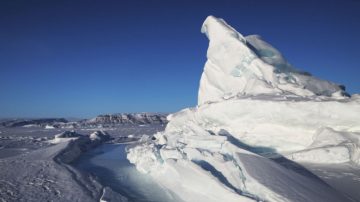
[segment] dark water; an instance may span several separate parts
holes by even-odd
[[[91,173],[97,176],[102,184],[111,188],[115,191],[125,196],[131,200],[129,201],[148,201],[161,202],[174,201],[174,199],[170,193],[155,183],[151,177],[145,174],[139,173],[134,166],[127,159],[125,150],[126,144],[105,144],[84,154],[74,165],[77,168]]]

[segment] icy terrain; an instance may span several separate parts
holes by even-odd
[[[84,152],[96,146],[109,139],[109,136],[103,132],[98,131],[91,135],[99,137],[95,141],[87,135],[81,135],[74,132],[65,132],[56,136],[55,141],[51,141],[52,146],[41,148],[28,153],[0,159],[0,166],[1,170],[0,175],[0,200],[3,201],[93,201],[94,198],[99,198],[101,193],[101,185],[94,180],[89,176],[85,176],[67,164],[74,161]]]
[[[164,129],[164,125],[159,124],[137,125],[133,125],[123,125],[104,129],[104,131],[97,131],[97,128],[82,128],[75,131],[67,131],[64,129],[45,129],[37,127],[0,127],[0,201],[90,201],[130,201],[120,193],[125,189],[123,184],[115,187],[117,191],[114,191],[112,186],[102,183],[102,177],[108,178],[114,175],[110,172],[104,172],[106,166],[130,164],[124,158],[114,158],[106,162],[106,165],[96,165],[102,171],[102,175],[97,175],[79,170],[72,165],[89,153],[95,153],[99,151],[95,148],[114,147],[122,143],[129,143],[137,141],[145,134],[150,135],[155,133]],[[129,165],[128,167],[121,166],[115,167],[118,173],[113,173],[125,177],[128,177],[122,173],[137,175],[135,172],[125,172],[136,169]],[[134,191],[132,197],[140,197],[138,192]],[[86,162],[88,166],[91,162]],[[147,183],[152,183],[149,179]],[[98,178],[101,178],[100,183]]]
[[[104,144],[92,150],[79,157],[81,158],[72,165],[80,170],[91,173],[97,176],[102,185],[126,197],[129,201],[140,202],[167,202],[174,201],[177,199],[170,193],[161,187],[149,176],[138,172],[133,164],[130,163],[126,158],[125,148],[130,144]],[[102,197],[104,201],[119,201],[110,196],[106,196],[109,194],[105,190],[105,196]]]
[[[279,51],[256,35],[243,36],[221,19],[210,16],[205,21],[201,30],[209,39],[208,58],[200,81],[198,105],[168,116],[169,122],[164,132],[156,133],[154,138],[145,140],[137,146],[130,149],[127,158],[134,163],[139,171],[151,175],[158,183],[174,192],[184,201],[330,201],[343,201],[360,200],[359,196],[353,192],[347,192],[335,186],[330,186],[331,180],[326,183],[303,167],[316,171],[316,165],[321,165],[329,168],[335,165],[352,165],[358,171],[360,164],[360,95],[349,96],[345,91],[345,87],[331,82],[319,79],[297,69],[287,62]],[[354,179],[352,184],[360,186]]]

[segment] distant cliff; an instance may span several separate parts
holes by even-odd
[[[94,118],[87,120],[83,121],[83,123],[88,124],[140,124],[162,124],[167,123],[167,119],[166,118],[167,114],[153,113],[120,113],[118,114],[112,114],[100,115]]]
[[[6,127],[22,127],[31,126],[44,127],[48,125],[55,125],[68,123],[68,121],[66,119],[62,118],[44,118],[40,119],[14,119],[8,120],[10,119],[1,122],[0,125]]]
[[[160,113],[120,113],[116,114],[110,114],[100,115],[91,119],[85,119],[77,121],[69,121],[63,118],[55,118],[33,119],[12,119],[0,120],[0,126],[5,127],[33,127],[56,128],[71,128],[94,127],[108,127],[125,124],[133,124],[137,125],[150,124],[166,124],[167,120],[166,118],[168,114]]]

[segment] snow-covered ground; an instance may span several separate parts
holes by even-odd
[[[169,122],[165,131],[155,134],[155,138],[143,139],[141,144],[130,149],[127,157],[140,172],[149,174],[163,186],[174,192],[184,201],[332,201],[344,201],[359,200],[358,195],[352,191],[346,191],[322,175],[315,165],[331,169],[333,165],[348,164],[358,169],[360,162],[360,95],[348,95],[344,86],[317,78],[292,66],[277,50],[257,35],[243,36],[223,20],[210,16],[205,21],[201,30],[209,39],[208,58],[200,81],[198,105],[168,116]],[[340,180],[347,180],[346,184],[357,186],[357,170],[350,178],[344,177]],[[304,165],[316,173],[311,173]]]
[[[0,199],[3,201],[73,201],[71,200],[79,201],[83,200],[90,201],[99,197],[101,186],[95,181],[89,177],[83,175],[62,161],[63,154],[65,154],[64,158],[70,160],[80,153],[75,151],[77,150],[77,141],[68,140],[55,145],[37,149],[30,152],[19,155],[6,158],[0,159],[0,166],[1,170],[0,174],[1,184]],[[71,156],[66,154],[67,151],[70,151]]]
[[[94,131],[94,129],[83,128],[73,132],[69,131],[65,132],[64,129],[44,129],[37,127],[1,128],[0,139],[0,201],[98,201],[128,201],[124,196],[108,187],[98,182],[98,177],[87,172],[80,171],[71,164],[76,162],[78,158],[105,143],[114,143],[135,141],[145,134],[150,135],[162,130],[164,126],[160,124],[154,124],[141,126],[135,125],[130,125],[113,128],[108,128],[107,132],[110,136],[111,140],[103,133]]]
[[[360,186],[360,167],[353,165],[349,163],[342,163],[340,164],[325,165],[323,164],[304,164],[305,167],[318,176],[330,185],[356,201],[360,201],[360,194],[359,190]]]

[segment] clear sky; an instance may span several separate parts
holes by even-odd
[[[198,85],[206,56],[208,41],[206,37],[200,33],[201,24],[208,15],[224,18],[227,22],[244,35],[258,34],[282,52],[291,64],[318,77],[346,85],[349,93],[360,93],[360,0],[319,1],[239,0],[233,1],[219,0],[215,1],[135,0],[83,0],[55,1],[1,0],[0,5],[0,117],[89,117],[104,113],[152,111],[150,112],[173,112],[183,108],[196,105]]]

